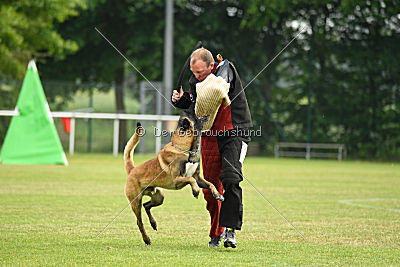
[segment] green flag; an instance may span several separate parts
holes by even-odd
[[[63,164],[68,165],[68,163],[55,127],[53,119],[42,87],[35,63],[32,59],[28,66],[19,97],[17,103],[16,110],[19,115],[13,117],[7,132],[0,155],[0,159],[3,164]]]

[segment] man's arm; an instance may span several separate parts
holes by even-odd
[[[180,93],[176,90],[174,90],[172,97],[172,104],[176,107],[184,109],[187,109],[191,107],[191,105],[195,103],[197,94],[196,93],[196,84],[198,81],[193,74],[192,74],[189,79],[189,88],[190,86],[189,92],[183,92],[182,87],[180,89]]]
[[[192,103],[191,99],[190,98],[190,94],[187,92],[183,92],[183,93],[181,96],[175,89],[171,98],[172,100],[172,104],[176,107],[183,109],[185,109],[189,108]]]

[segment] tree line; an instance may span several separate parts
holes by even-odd
[[[181,67],[194,45],[201,40],[206,48],[231,60],[238,69],[250,106],[255,127],[262,126],[263,135],[252,139],[260,144],[262,151],[272,151],[272,143],[279,141],[345,143],[350,157],[389,160],[400,159],[400,88],[400,55],[398,51],[400,40],[400,7],[395,0],[365,1],[343,0],[323,1],[255,0],[251,1],[237,0],[215,1],[175,0],[174,8],[174,77],[178,76]],[[113,84],[115,89],[117,112],[124,112],[125,80],[128,72],[134,72],[121,56],[99,35],[95,28],[105,34],[124,55],[150,80],[162,80],[162,73],[165,3],[161,0],[120,0],[75,0],[71,1],[51,0],[34,1],[21,0],[17,1],[3,1],[0,5],[0,54],[1,96],[0,105],[7,106],[15,99],[16,90],[9,90],[9,80],[22,79],[29,58],[36,57],[43,80],[79,81],[90,84],[96,83]],[[54,100],[58,96],[66,100],[79,87],[61,88],[45,92],[49,99]],[[122,128],[121,140],[126,139],[126,130]],[[141,80],[142,76],[136,75],[136,84]],[[138,88],[131,89],[138,95]],[[103,86],[104,90],[109,90],[110,86]]]

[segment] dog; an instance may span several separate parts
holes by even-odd
[[[149,160],[135,167],[132,158],[133,152],[143,133],[143,129],[139,123],[137,124],[136,131],[127,143],[124,150],[124,154],[125,168],[128,175],[125,189],[125,193],[133,211],[137,218],[137,224],[142,235],[143,240],[146,245],[150,245],[151,241],[144,228],[141,215],[142,199],[143,195],[149,196],[151,199],[143,205],[153,229],[157,231],[157,223],[150,211],[152,207],[160,206],[164,200],[164,194],[162,188],[175,190],[179,190],[189,184],[191,186],[193,196],[197,198],[200,192],[200,188],[204,188],[210,190],[215,198],[220,201],[224,200],[213,184],[205,180],[200,175],[200,160],[198,149],[201,131],[205,122],[208,121],[209,117],[197,118],[193,112],[185,111],[181,114],[178,125],[171,138],[171,142],[166,145],[158,154],[155,158]]]

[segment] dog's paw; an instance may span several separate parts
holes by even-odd
[[[200,190],[192,190],[192,193],[195,198],[198,198],[199,194],[200,194]]]
[[[217,190],[213,191],[215,190],[212,190],[212,193],[215,199],[222,202],[224,201],[224,199],[223,195],[221,195]]]
[[[146,245],[151,245],[151,241],[150,238],[146,238],[142,240],[144,241]]]
[[[221,195],[220,195],[216,197],[217,200],[223,202],[224,201],[224,197]]]
[[[151,221],[150,223],[152,227],[156,232],[157,230],[157,225],[156,221]]]

